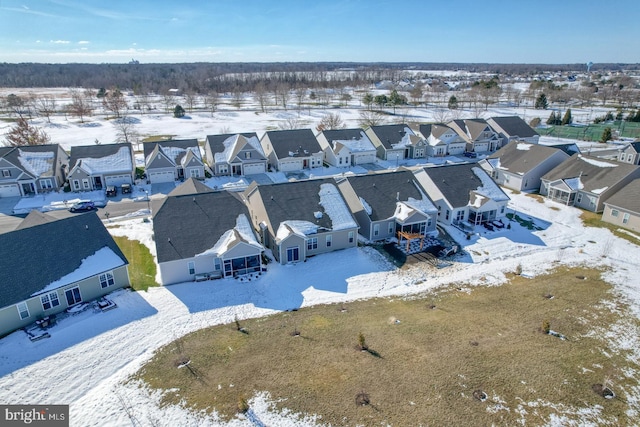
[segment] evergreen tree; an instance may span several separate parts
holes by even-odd
[[[373,95],[370,93],[366,93],[363,97],[362,102],[366,105],[369,110],[371,109],[371,105],[373,104],[374,100]]]
[[[564,115],[561,122],[561,125],[567,125],[572,123],[572,118],[571,109],[567,109],[567,110]]]
[[[612,132],[610,127],[606,127],[603,131],[600,141],[601,143],[605,143],[608,141],[613,139]]]
[[[448,104],[448,108],[451,110],[454,110],[458,108],[458,102],[457,98],[453,95],[449,98]]]
[[[396,106],[401,105],[407,104],[407,100],[405,96],[398,94],[397,90],[393,90],[388,99],[389,104],[393,105],[394,115],[395,113]]]
[[[374,97],[374,102],[380,106],[380,108],[381,108],[388,104],[388,99],[386,95],[378,95]]]
[[[537,109],[547,109],[548,107],[548,101],[546,95],[542,92],[536,99],[534,108]]]
[[[104,88],[99,88],[98,92],[96,96],[99,98],[104,98],[106,95],[106,89]]]
[[[175,118],[181,118],[185,116],[185,112],[184,108],[180,105],[176,105],[173,113]]]
[[[552,111],[548,119],[547,118],[546,124],[551,125],[555,125],[557,120],[556,117],[556,115],[554,111]]]

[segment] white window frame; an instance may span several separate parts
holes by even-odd
[[[318,248],[318,241],[317,237],[312,237],[307,240],[307,250],[309,251],[314,250]]]
[[[99,279],[101,287],[102,288],[106,288],[115,284],[115,280],[114,278],[113,271],[110,271],[100,274]]]
[[[78,179],[74,179],[73,182],[74,191],[79,191],[81,188],[80,181]]]
[[[353,231],[349,231],[348,234],[348,241],[349,243],[353,243],[354,239],[354,233]]]
[[[2,172],[3,177],[11,177],[11,171],[8,169],[3,169]]]
[[[326,238],[326,247],[331,247],[332,245],[332,235],[327,235]]]
[[[84,191],[85,190],[90,190],[90,183],[88,179],[83,179],[82,181]]]
[[[611,216],[614,217],[618,217],[619,215],[619,211],[616,209],[612,209],[611,212]]]
[[[395,223],[393,222],[389,222],[388,225],[388,234],[393,235],[395,231]]]
[[[41,179],[40,182],[40,187],[43,189],[52,189],[53,187],[52,180],[48,178],[46,179]]]
[[[214,270],[218,271],[221,270],[222,266],[221,267],[221,262],[220,258],[215,258],[214,261]]]
[[[195,273],[195,262],[193,261],[189,261],[188,264],[188,270],[190,275],[194,275]]]
[[[26,302],[21,302],[17,304],[16,303],[16,307],[21,320],[23,320],[29,317],[30,317],[28,306]]]
[[[378,224],[374,224],[373,229],[373,234],[374,236],[378,236],[380,233],[380,225]]]
[[[252,152],[249,151],[245,152],[245,159],[251,159],[251,153]]]
[[[45,311],[60,305],[59,298],[57,292],[49,292],[51,293],[41,295],[41,301],[43,308]]]
[[[224,164],[222,165],[220,165],[218,171],[219,169],[219,173],[224,174],[228,173],[228,165]]]
[[[190,177],[197,178],[201,177],[200,176],[200,172],[199,169],[190,169]]]
[[[623,224],[627,224],[629,221],[630,217],[629,213],[625,213],[623,214],[623,218],[622,222]]]

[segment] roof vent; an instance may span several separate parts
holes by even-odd
[[[88,230],[89,229],[88,225],[85,225],[85,229]]]

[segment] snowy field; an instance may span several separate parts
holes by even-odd
[[[70,404],[72,426],[183,426],[262,425],[277,426],[314,425],[313,413],[302,424],[297,416],[272,411],[267,395],[257,395],[250,401],[254,419],[238,418],[226,424],[213,417],[191,412],[179,406],[159,407],[159,395],[127,380],[162,346],[189,332],[209,326],[315,304],[341,302],[372,297],[416,294],[453,282],[475,285],[497,285],[505,281],[504,274],[522,266],[524,274],[534,276],[542,273],[554,263],[611,267],[605,278],[631,303],[635,314],[640,316],[640,248],[614,236],[608,230],[583,227],[579,218],[580,211],[548,201],[541,203],[522,194],[510,194],[509,208],[523,218],[532,218],[542,230],[532,232],[513,223],[511,230],[488,231],[469,240],[460,239],[465,251],[449,268],[435,269],[426,264],[418,264],[398,270],[375,251],[367,248],[356,248],[314,257],[305,263],[283,266],[271,263],[267,274],[249,283],[228,279],[151,288],[146,292],[117,291],[112,297],[119,308],[104,313],[87,310],[64,319],[51,329],[51,338],[32,343],[21,330],[0,340],[0,402],[32,404]],[[223,111],[214,114],[198,113],[182,119],[153,114],[137,115],[139,132],[144,135],[168,134],[180,138],[204,139],[206,135],[224,132],[263,132],[277,127],[279,122],[288,117],[298,117],[297,111],[277,111],[265,114],[248,111]],[[109,121],[96,117],[84,124],[57,116],[51,125],[36,119],[55,142],[69,150],[70,146],[114,142],[115,129]],[[118,227],[110,228],[111,233],[141,241],[155,254],[151,224],[138,218],[118,222]],[[607,336],[621,348],[633,348],[640,360],[640,347],[637,331],[616,330]],[[529,119],[541,113],[534,110],[495,107],[488,110],[484,117],[518,114]],[[338,112],[349,127],[357,127],[360,109],[352,108],[328,111]],[[406,109],[407,120],[427,121],[434,119],[432,110]],[[313,129],[325,112],[320,110],[305,111],[298,118]],[[635,394],[626,398],[640,417],[640,389]],[[582,408],[566,408],[575,420]],[[577,118],[592,112],[575,110],[572,114]],[[9,124],[0,121],[0,134],[6,132]],[[555,425],[565,424],[560,413]]]

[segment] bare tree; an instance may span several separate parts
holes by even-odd
[[[233,94],[232,101],[232,105],[238,109],[240,109],[243,103],[244,98],[244,94],[240,87],[239,86],[234,89]]]
[[[197,94],[193,91],[186,91],[184,95],[185,104],[186,104],[189,111],[189,112],[193,112],[194,106],[197,104],[198,98]]]
[[[289,85],[285,82],[282,82],[276,86],[276,92],[278,95],[284,109],[286,110],[287,108],[288,101],[290,97],[290,89]]]
[[[385,116],[377,111],[364,110],[360,112],[360,118],[359,123],[362,128],[367,128],[371,126],[378,126],[384,124],[385,120]]]
[[[278,128],[281,130],[291,130],[300,129],[302,125],[302,123],[298,118],[294,117],[288,117],[283,121],[278,123]]]
[[[163,105],[165,108],[166,112],[169,112],[173,110],[176,104],[176,101],[174,95],[170,93],[165,93],[167,94],[162,95],[162,101]]]
[[[433,112],[433,118],[435,122],[440,123],[446,123],[451,120],[453,116],[452,115],[451,110],[449,110],[445,108],[436,108]]]
[[[306,92],[307,92],[306,88],[297,88],[295,92],[295,96],[297,104],[298,113],[299,115],[303,107],[303,103],[305,98],[306,98]]]
[[[203,99],[205,107],[211,113],[211,117],[214,114],[220,102],[220,99],[218,93],[214,91],[213,91],[206,94]]]
[[[262,113],[266,112],[266,111],[265,107],[268,100],[268,96],[266,88],[264,84],[265,83],[260,82],[255,86],[254,91],[254,95],[255,99],[258,103],[260,106]]]
[[[339,113],[329,113],[324,115],[319,123],[316,127],[317,132],[323,132],[324,130],[328,130],[343,129],[345,126],[345,124],[341,117]]]
[[[415,105],[416,107],[419,106],[419,105],[423,98],[423,88],[424,84],[422,82],[416,81],[413,88],[410,90],[409,94],[412,101]]]
[[[152,106],[151,105],[151,98],[150,94],[146,93],[141,93],[137,95],[136,96],[136,102],[141,113],[142,114],[144,114],[145,110],[150,110]]]
[[[126,116],[113,121],[113,124],[116,128],[116,138],[118,142],[137,143],[139,138],[139,133],[137,130],[136,126],[140,119]]]
[[[82,123],[84,123],[84,117],[90,115],[92,111],[91,103],[89,99],[86,95],[86,91],[84,94],[75,89],[70,89],[70,95],[72,102],[67,107],[68,112],[72,115],[79,117]]]
[[[113,112],[116,116],[116,118],[120,118],[123,113],[127,111],[128,107],[127,103],[122,94],[118,89],[113,89],[106,95],[102,99],[104,108],[109,111]]]
[[[31,126],[25,118],[20,117],[15,124],[6,135],[6,139],[9,145],[15,147],[31,145],[42,145],[50,143],[50,137],[41,129],[35,126]]]
[[[56,109],[56,102],[55,98],[48,96],[44,95],[36,98],[36,110],[39,115],[46,118],[48,123],[50,123],[50,117],[55,113]]]

